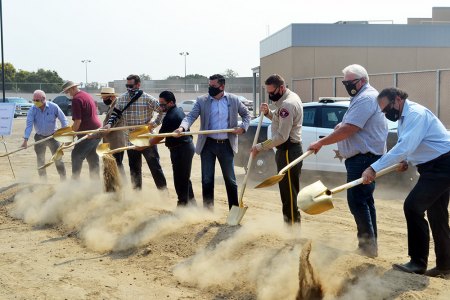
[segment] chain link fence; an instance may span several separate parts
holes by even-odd
[[[379,91],[387,87],[397,87],[406,91],[409,95],[409,99],[423,105],[432,111],[442,121],[446,128],[450,128],[450,69],[441,70],[406,72],[379,74],[369,75],[370,84]],[[301,79],[292,79],[292,90],[298,94],[304,102],[318,101],[319,97],[349,97],[342,83],[343,76],[326,77]]]

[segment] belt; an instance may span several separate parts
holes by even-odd
[[[381,155],[377,155],[370,152],[366,152],[368,153],[361,153],[354,155],[356,156],[360,155],[365,156],[372,158],[380,156]]]
[[[436,158],[434,158],[434,159],[424,163],[420,164],[419,164],[415,167],[422,167],[428,165],[426,164],[434,163],[440,160],[450,156],[450,151],[448,152],[443,154]]]
[[[301,145],[301,142],[294,142],[290,141],[290,139],[287,140],[287,141],[282,144],[281,144],[275,147],[279,150],[286,150],[290,148],[292,146],[296,146]]]
[[[214,142],[214,143],[223,144],[227,142],[228,142],[229,139],[216,139],[208,137],[207,136],[207,140]]]

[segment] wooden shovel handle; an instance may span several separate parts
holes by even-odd
[[[349,182],[343,185],[337,187],[329,191],[333,194],[338,193],[342,191],[353,187],[363,183],[363,178],[359,178],[359,179]],[[399,164],[396,164],[381,170],[378,172],[377,172],[375,177],[377,178],[381,176],[391,172],[395,170],[400,166],[401,166],[401,163],[397,163]]]
[[[29,144],[28,144],[26,148],[24,147],[19,148],[13,151],[0,155],[0,157],[8,156],[12,154],[20,151],[26,149],[35,145],[37,145],[53,138],[53,135],[52,135],[50,136],[49,136],[36,142]]]
[[[238,201],[239,203],[239,207],[244,207],[243,200],[243,198],[247,183],[251,169],[251,167],[253,160],[253,156],[251,153],[247,164],[247,171],[244,178],[239,195]],[[264,117],[263,113],[261,111],[259,118],[260,118],[258,124],[254,138],[252,145],[252,147],[256,145],[258,141],[260,131]]]
[[[186,132],[182,132],[180,135],[182,136],[193,135],[209,134],[222,133],[230,133],[237,129],[235,128],[230,129],[207,130],[198,131]],[[160,133],[156,134],[150,133],[143,134],[138,136],[139,138],[144,137],[152,138],[155,137],[174,137],[178,136],[179,134],[174,132],[169,132],[171,133]]]
[[[283,168],[278,174],[279,175],[284,175],[285,172],[303,160],[308,156],[314,153],[314,151],[313,150],[309,150],[302,154],[301,156],[294,160]]]
[[[129,126],[115,127],[108,129],[99,128],[94,130],[77,131],[73,131],[60,134],[64,136],[67,135],[73,135],[90,134],[100,132],[108,133],[108,132],[125,130],[130,129],[134,129],[144,127],[148,125],[131,125]]]
[[[133,145],[131,146],[127,146],[114,149],[113,149],[109,151],[105,153],[107,154],[112,154],[125,151],[127,150],[131,150],[136,148],[138,147]]]

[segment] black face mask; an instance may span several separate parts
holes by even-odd
[[[103,99],[103,102],[105,105],[109,105],[108,106],[112,104],[112,99],[108,98],[107,99]]]
[[[217,87],[209,86],[208,90],[208,94],[212,97],[214,97],[221,93],[222,91],[221,89]]]
[[[393,104],[389,104],[392,106],[388,109],[384,109],[383,112],[385,112],[385,117],[389,120],[394,122],[398,120],[400,116],[400,111],[394,108]]]
[[[356,87],[356,84],[349,84],[345,86],[346,89],[348,94],[352,97],[356,95],[358,91]]]
[[[128,92],[132,97],[138,90],[138,88],[135,88],[135,85],[130,84],[126,84],[126,87]]]
[[[283,95],[278,93],[274,94],[276,93],[270,93],[267,95],[269,95],[269,99],[272,101],[273,101],[277,102],[276,101],[280,100],[280,99]],[[273,91],[275,92],[277,90]]]

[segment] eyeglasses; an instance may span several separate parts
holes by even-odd
[[[125,84],[126,88],[133,88],[134,86],[134,84],[126,84],[126,86]]]
[[[344,86],[347,86],[351,84],[355,84],[361,80],[361,78],[357,79],[342,81],[342,82]]]

